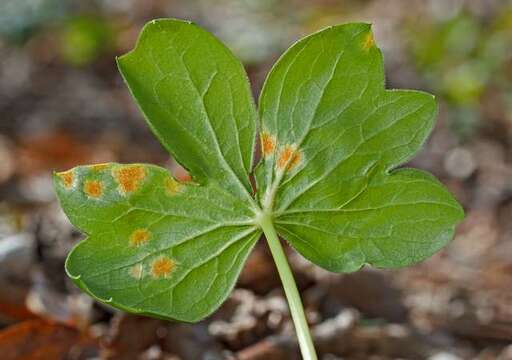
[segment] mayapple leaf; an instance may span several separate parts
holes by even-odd
[[[227,190],[252,201],[249,174],[252,168],[256,121],[257,116],[246,73],[242,65],[224,45],[211,34],[189,22],[174,20],[154,20],[145,26],[134,50],[118,59],[118,67],[129,88],[153,131],[167,149],[192,175],[198,182],[215,181],[224,184]]]
[[[263,208],[272,209],[277,230],[294,248],[311,261],[331,271],[351,272],[366,264],[382,267],[400,267],[425,259],[445,245],[452,238],[455,225],[463,219],[463,210],[446,189],[430,175],[414,170],[392,170],[411,158],[421,147],[433,126],[437,111],[436,101],[432,95],[418,91],[398,90],[385,90],[382,56],[368,24],[348,24],[329,28],[300,40],[285,53],[275,65],[266,80],[260,98],[261,137],[263,158],[256,171],[259,198]]]
[[[180,183],[166,169],[146,164],[104,164],[78,167],[55,175],[54,184],[62,207],[72,223],[88,235],[69,253],[65,270],[78,286],[98,300],[127,311],[167,319],[195,322],[212,313],[230,293],[246,259],[262,232],[262,218],[271,218],[278,233],[306,258],[330,271],[353,272],[365,264],[389,268],[404,266],[427,258],[451,240],[455,226],[463,217],[462,208],[433,176],[418,170],[395,168],[410,159],[419,149],[432,129],[436,113],[436,103],[431,95],[417,91],[385,90],[382,56],[375,44],[368,24],[349,24],[332,27],[300,40],[286,52],[271,70],[260,96],[260,133],[262,158],[255,171],[257,191],[253,192],[250,177],[252,171],[257,115],[243,66],[220,41],[194,24],[179,20],[164,19],[152,21],[145,26],[134,50],[118,59],[119,70],[152,130],[175,159],[190,171],[194,182]]]
[[[253,214],[242,199],[236,197],[215,182],[202,185],[181,183],[171,177],[167,170],[153,165],[137,164],[126,165],[110,163],[90,166],[83,166],[55,175],[56,190],[62,206],[72,223],[87,234],[88,238],[80,243],[71,251],[66,262],[66,271],[79,287],[101,301],[130,312],[189,322],[197,321],[206,316],[222,303],[230,292],[247,257],[261,232],[253,223]]]

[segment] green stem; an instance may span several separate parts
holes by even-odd
[[[265,235],[279,274],[280,276],[295,327],[302,356],[304,360],[317,360],[317,357],[309,330],[300,296],[294,278],[271,219],[267,214],[261,217],[260,225]]]

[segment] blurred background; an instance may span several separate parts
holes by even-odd
[[[104,162],[148,162],[166,166],[183,179],[188,175],[171,160],[150,132],[118,74],[113,57],[131,49],[143,24],[152,18],[171,17],[190,19],[213,32],[244,61],[256,97],[271,65],[290,44],[302,36],[326,26],[351,21],[373,22],[377,43],[384,51],[388,87],[420,89],[436,94],[441,106],[436,129],[412,165],[432,172],[446,184],[466,209],[466,218],[452,243],[430,260],[405,270],[391,271],[368,269],[350,275],[327,274],[290,251],[290,260],[295,271],[322,359],[512,359],[512,1],[486,0],[394,0],[390,1],[308,0],[138,0],[0,0],[0,358],[5,359],[298,359],[297,348],[278,277],[264,243],[260,243],[250,258],[232,296],[215,315],[196,325],[176,324],[118,313],[94,302],[70,283],[63,271],[65,255],[82,236],[74,230],[57,205],[51,182],[51,173],[81,164]]]

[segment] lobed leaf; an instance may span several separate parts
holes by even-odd
[[[167,170],[152,165],[134,164],[128,165],[112,164],[77,167],[67,172],[55,174],[55,185],[61,204],[72,223],[87,234],[88,238],[77,245],[69,255],[66,264],[67,273],[82,289],[104,302],[131,312],[191,322],[199,320],[213,311],[224,301],[234,284],[245,260],[261,232],[252,222],[252,212],[248,211],[245,203],[215,183],[204,186],[180,183],[170,176]]]
[[[131,92],[155,134],[169,151],[192,175],[199,182],[214,181],[226,185],[227,189],[251,201],[249,194],[252,190],[249,180],[249,174],[251,170],[255,137],[256,113],[246,73],[242,65],[225,46],[212,35],[194,24],[178,20],[162,19],[152,21],[145,26],[134,50],[117,59],[119,69]]]
[[[366,263],[382,267],[404,266],[425,259],[451,240],[455,225],[463,218],[463,211],[450,194],[432,177],[413,170],[391,171],[407,161],[419,150],[432,128],[437,110],[434,96],[419,91],[385,90],[382,54],[375,45],[369,24],[349,24],[329,28],[302,39],[289,49],[274,66],[265,83],[260,98],[261,136],[264,156],[256,171],[261,206],[273,209],[277,231],[307,258],[330,271],[355,271]]]
[[[227,48],[210,34],[191,23],[168,19],[152,21],[145,26],[134,50],[118,59],[119,69],[151,128],[166,148],[191,174],[195,183],[178,183],[165,169],[145,164],[105,164],[79,167],[55,175],[55,186],[61,205],[73,224],[89,236],[69,253],[66,265],[67,273],[82,289],[101,301],[127,311],[163,318],[191,322],[200,320],[215,310],[229,294],[249,253],[260,235],[262,214],[271,216],[278,233],[306,258],[331,271],[355,271],[365,264],[389,268],[404,266],[424,259],[438,250],[452,238],[455,225],[464,217],[462,209],[445,188],[429,174],[413,169],[394,169],[407,161],[419,150],[432,128],[437,109],[434,97],[423,92],[385,89],[382,56],[375,44],[368,24],[350,24],[331,27],[303,39],[290,48],[272,68],[261,93],[259,111],[262,158],[255,171],[257,192],[253,193],[250,179],[257,116],[243,67]]]

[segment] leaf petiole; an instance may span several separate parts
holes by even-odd
[[[259,223],[264,233],[279,274],[289,306],[290,311],[295,327],[300,348],[303,359],[308,360],[317,360],[317,356],[315,350],[306,319],[301,299],[298,291],[297,286],[281,244],[269,214],[262,214]]]

